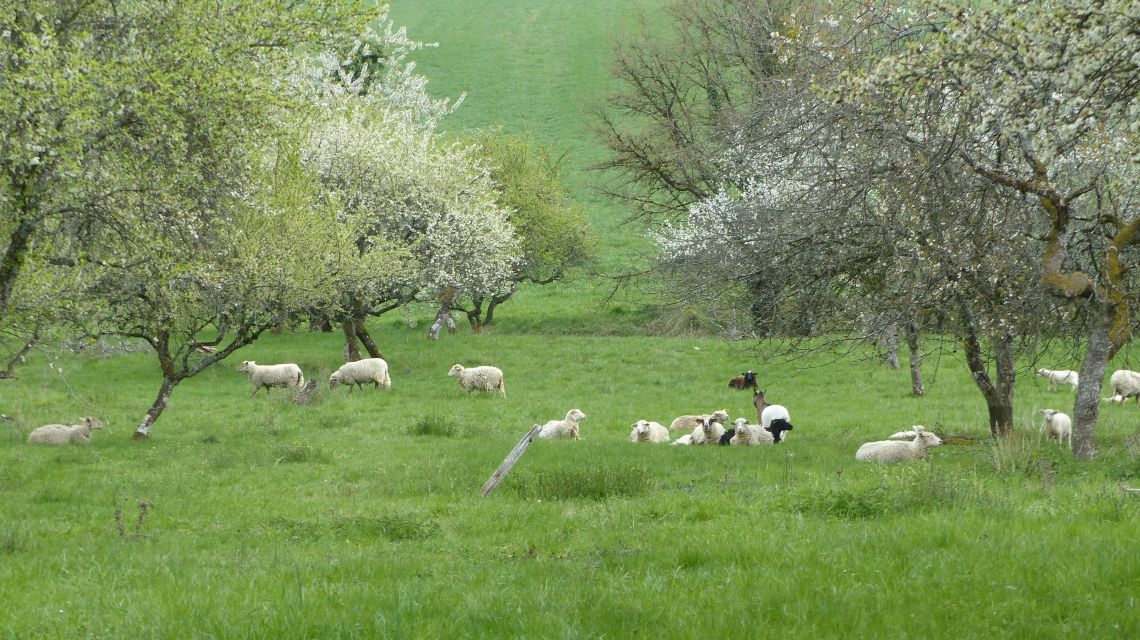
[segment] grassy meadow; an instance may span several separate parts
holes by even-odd
[[[649,243],[635,228],[621,225],[622,208],[594,194],[588,168],[603,152],[588,134],[586,108],[607,90],[609,43],[639,6],[651,10],[660,2],[603,0],[558,3],[396,0],[391,14],[417,38],[442,44],[417,56],[438,95],[469,94],[451,123],[452,131],[497,124],[533,135],[566,155],[567,182],[603,236],[602,260],[565,286],[526,289],[496,313],[496,325],[477,337],[466,332],[426,341],[431,309],[386,316],[370,326],[393,371],[390,391],[327,389],[327,375],[341,363],[342,336],[299,332],[268,336],[178,387],[147,442],[129,437],[159,388],[158,364],[150,352],[37,350],[0,389],[0,465],[0,638],[820,638],[1140,638],[1140,497],[1122,494],[1121,485],[1140,486],[1140,406],[1104,406],[1100,428],[1102,457],[1083,464],[1038,436],[1041,408],[1071,410],[1073,394],[1024,375],[1016,392],[1018,436],[1000,445],[988,440],[984,405],[960,357],[950,353],[926,363],[927,396],[911,397],[909,374],[866,359],[775,361],[760,360],[744,342],[652,335],[648,296],[629,291],[603,306],[612,284],[600,276],[631,267]],[[795,429],[780,446],[747,448],[634,445],[627,440],[632,422],[721,409],[755,420],[749,394],[728,389],[727,379],[749,367],[757,371],[771,401],[788,406]],[[892,467],[855,463],[858,444],[916,424],[977,441],[932,449],[929,461]],[[534,443],[495,493],[483,499],[478,490],[531,425],[561,417],[574,406],[588,413],[581,440]],[[312,405],[296,406],[282,389],[253,397],[239,361],[292,362],[322,383]],[[32,447],[26,434],[42,424],[96,415],[111,428],[93,434],[91,446]],[[466,393],[445,373],[455,363],[499,365],[506,373],[507,398]]]

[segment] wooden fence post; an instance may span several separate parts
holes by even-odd
[[[481,495],[485,497],[495,490],[527,448],[537,434],[541,429],[541,425],[535,424],[531,429],[519,442],[512,450],[482,488]]]

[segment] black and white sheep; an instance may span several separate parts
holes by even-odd
[[[652,421],[640,420],[632,425],[632,430],[630,434],[630,441],[636,443],[642,442],[659,443],[664,443],[669,442],[670,438],[668,430],[662,425]]]
[[[933,433],[920,426],[915,426],[916,437],[911,441],[903,441],[893,440],[869,442],[860,446],[855,455],[856,461],[866,461],[890,463],[922,459],[926,457],[928,447],[942,445],[941,439]]]
[[[291,363],[287,363],[271,365],[260,365],[252,361],[243,361],[237,370],[248,373],[253,387],[252,395],[256,395],[259,390],[264,387],[268,395],[270,387],[285,387],[296,391],[300,389],[304,381],[302,371],[298,365]]]
[[[1072,450],[1072,420],[1068,415],[1060,411],[1051,409],[1044,409],[1040,411],[1044,416],[1044,421],[1042,425],[1042,433],[1048,438],[1052,440],[1056,440],[1058,444],[1067,439],[1069,449]]]
[[[391,383],[389,372],[389,367],[386,361],[380,358],[368,358],[346,363],[331,375],[329,380],[330,388],[335,389],[338,384],[348,385],[350,394],[354,387],[370,382],[374,384],[376,389],[390,389]]]
[[[564,419],[560,420],[552,420],[544,424],[538,434],[538,438],[550,439],[569,438],[580,439],[579,430],[579,423],[587,419],[587,415],[579,409],[575,408],[568,411]]]
[[[734,389],[741,390],[749,389],[750,388],[754,390],[758,389],[757,380],[757,374],[750,370],[744,372],[730,380],[728,384],[729,387]]]
[[[470,393],[471,391],[478,390],[496,393],[505,398],[505,388],[503,370],[493,366],[480,366],[467,368],[460,364],[455,364],[448,373],[448,377],[456,377],[459,384]]]
[[[766,403],[766,392],[760,389],[754,393],[753,400],[758,416],[758,421],[763,429],[773,434],[775,442],[782,442],[785,438],[782,433],[793,429],[787,408],[782,405]]]
[[[87,415],[80,424],[73,425],[51,424],[42,426],[29,433],[28,444],[62,445],[71,444],[89,444],[91,431],[95,429],[101,430],[104,426],[99,419]]]

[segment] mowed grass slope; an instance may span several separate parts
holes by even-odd
[[[429,78],[429,90],[436,96],[458,97],[466,92],[465,102],[445,122],[445,129],[454,134],[483,127],[502,127],[506,132],[531,135],[561,158],[565,182],[575,200],[583,206],[601,241],[599,260],[584,271],[572,274],[569,287],[526,287],[496,314],[497,332],[604,334],[642,334],[650,316],[644,306],[652,301],[635,289],[618,290],[615,305],[603,307],[614,291],[613,275],[645,267],[644,255],[653,248],[640,226],[624,224],[631,214],[623,205],[601,195],[593,186],[603,178],[588,168],[605,158],[605,150],[590,131],[590,111],[615,87],[609,73],[613,42],[638,29],[637,15],[642,11],[657,16],[662,0],[586,0],[578,2],[472,2],[464,0],[398,1],[391,3],[391,16],[397,24],[406,25],[411,38],[440,44],[439,48],[423,49],[414,55],[419,71]]]
[[[74,396],[39,356],[3,387],[3,412],[17,418],[0,426],[0,637],[631,637],[782,637],[794,634],[947,637],[1051,637],[1075,633],[1132,638],[1140,631],[1137,499],[1121,494],[1119,483],[1140,483],[1136,406],[1105,406],[1102,428],[1105,456],[1084,465],[1036,437],[1037,408],[1071,406],[1072,393],[1024,379],[1018,419],[1025,436],[1002,448],[985,441],[985,411],[961,363],[944,358],[926,398],[911,398],[907,373],[856,361],[811,368],[756,363],[721,341],[638,337],[450,336],[429,344],[419,332],[390,323],[375,327],[393,369],[390,392],[321,389],[314,405],[295,407],[281,390],[252,399],[237,360],[296,361],[324,382],[341,349],[336,334],[271,336],[178,388],[150,441],[128,440],[158,384],[149,354],[66,356],[58,360]],[[796,429],[782,446],[743,448],[632,445],[627,439],[632,421],[726,408],[735,416],[755,416],[747,394],[729,390],[725,381],[744,366],[757,368],[772,400],[789,406]],[[857,445],[916,423],[983,438],[978,444],[940,447],[924,463],[887,467],[854,463]],[[481,499],[478,489],[531,424],[561,417],[572,406],[589,413],[581,441],[535,442],[495,494]],[[33,426],[91,413],[108,420],[113,432],[96,432],[88,447],[32,447],[23,442]],[[507,373],[507,399],[467,393],[445,374],[453,363],[498,363]]]

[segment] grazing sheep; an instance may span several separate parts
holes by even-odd
[[[640,420],[632,425],[632,430],[630,436],[630,441],[636,443],[641,442],[662,443],[669,442],[670,438],[668,430],[662,425],[656,422]]]
[[[719,443],[721,436],[725,433],[725,429],[717,419],[711,416],[701,416],[699,426],[695,427],[692,433],[691,444],[695,445]]]
[[[758,421],[763,429],[773,434],[777,443],[783,440],[782,432],[792,430],[789,413],[785,406],[774,404],[767,404],[765,390],[758,390],[754,392],[753,401],[758,413]],[[773,429],[772,422],[780,419],[782,423]]]
[[[941,440],[935,434],[920,426],[915,426],[916,437],[910,442],[893,440],[870,442],[863,444],[857,451],[854,458],[858,461],[869,461],[889,463],[922,459],[926,457],[928,447],[941,445]]]
[[[60,424],[51,424],[39,427],[29,434],[28,444],[63,445],[71,443],[82,444],[89,444],[92,429],[103,429],[103,424],[96,417],[86,416],[80,424],[67,426]]]
[[[669,428],[670,432],[679,430],[686,431],[691,431],[700,425],[700,421],[705,415],[682,415],[673,420]],[[706,414],[722,425],[728,421],[729,415],[725,409],[715,411],[711,414]]]
[[[1063,440],[1067,439],[1070,452],[1072,449],[1072,420],[1067,414],[1053,409],[1045,409],[1040,411],[1044,416],[1044,421],[1042,427],[1042,431],[1047,438],[1056,440],[1059,446]]]
[[[757,374],[750,370],[735,377],[729,381],[728,386],[731,388],[739,390],[744,390],[750,388],[755,390],[758,388],[757,383]]]
[[[504,376],[502,370],[493,366],[481,366],[466,368],[460,364],[455,364],[448,373],[448,377],[457,377],[459,384],[469,392],[476,390],[480,390],[493,393],[497,392],[500,396],[505,398]]]
[[[563,420],[552,420],[543,425],[538,437],[546,439],[571,438],[576,439],[580,439],[579,432],[579,422],[587,419],[588,417],[585,413],[576,408],[569,410]]]
[[[1055,390],[1058,384],[1068,384],[1075,388],[1079,385],[1079,376],[1078,372],[1070,370],[1052,370],[1041,368],[1037,370],[1036,375],[1046,378],[1048,380],[1050,390]]]
[[[254,361],[243,361],[237,370],[249,373],[249,378],[254,387],[252,395],[256,395],[259,390],[264,387],[268,396],[270,387],[287,387],[296,391],[302,386],[304,381],[302,372],[298,365],[290,363],[271,365],[259,365]]]
[[[390,388],[391,383],[388,364],[382,358],[370,358],[346,363],[329,377],[330,389],[335,389],[338,384],[348,385],[350,394],[355,386],[362,386],[363,383],[372,382],[377,390],[382,388],[386,390]]]
[[[775,443],[775,439],[773,434],[757,425],[751,425],[747,424],[747,419],[743,418],[739,418],[734,421],[735,426],[734,433],[729,442],[732,445],[771,445]]]
[[[1111,401],[1122,403],[1130,397],[1135,397],[1137,402],[1140,403],[1140,372],[1125,370],[1117,370],[1112,375],[1110,379],[1110,387],[1112,391]]]

